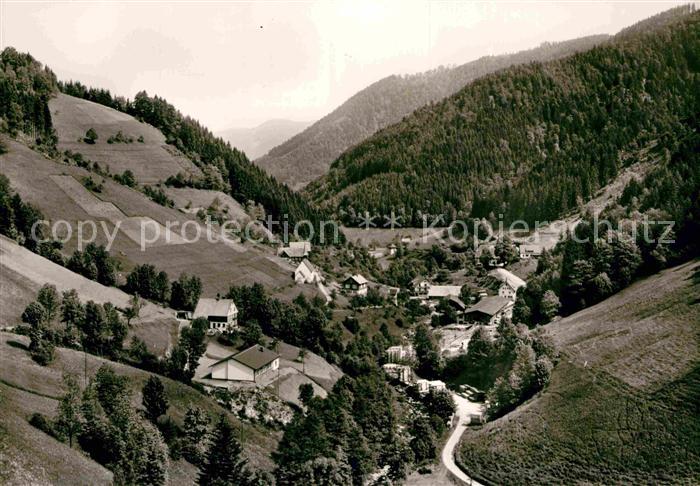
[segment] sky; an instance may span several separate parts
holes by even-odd
[[[238,2],[230,1],[191,2],[179,1],[48,2],[0,0],[0,48],[11,46],[34,57],[51,68],[61,80],[73,79],[132,98],[140,90],[164,97],[184,113],[194,117],[213,130],[254,126],[272,118],[311,121],[321,118],[364,87],[391,74],[412,74],[445,65],[459,65],[486,55],[507,53],[534,47],[545,41],[560,41],[593,34],[610,33],[683,2],[444,2],[423,0],[409,1],[323,1],[313,2],[279,1]]]

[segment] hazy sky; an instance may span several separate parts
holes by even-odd
[[[0,0],[0,47],[13,46],[50,66],[60,79],[74,79],[130,97],[141,89],[164,97],[185,113],[193,116],[214,130],[240,126],[251,126],[272,118],[315,120],[328,113],[359,90],[390,74],[421,72],[441,65],[461,64],[488,54],[499,54],[534,47],[545,41],[558,41],[597,33],[614,33],[625,26],[669,8],[678,2],[586,2],[564,3],[532,2],[453,2],[421,1],[383,2],[338,1],[300,2],[176,2],[37,2]]]

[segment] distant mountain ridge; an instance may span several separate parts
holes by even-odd
[[[404,117],[420,107],[442,99],[453,94],[475,79],[510,66],[537,61],[544,62],[587,50],[608,39],[609,35],[596,35],[555,43],[544,43],[536,48],[498,56],[487,56],[456,67],[443,67],[417,74],[404,76],[394,75],[384,78],[361,90],[332,112],[303,131],[270,151],[254,162],[269,173],[294,189],[300,189],[327,172],[332,161],[352,146],[359,143],[379,130],[399,121]]]
[[[297,134],[309,126],[312,122],[288,120],[284,119],[274,119],[266,121],[255,127],[251,127],[231,128],[217,132],[216,135],[243,151],[252,160],[267,154],[269,150]]]
[[[398,123],[385,128],[349,150],[333,162],[330,172],[306,189],[316,202],[333,211],[348,225],[356,224],[363,213],[385,215],[395,211],[406,225],[422,225],[423,216],[441,216],[447,221],[465,217],[492,218],[501,215],[507,222],[522,219],[530,222],[554,219],[591,197],[634,160],[634,153],[653,148],[657,160],[665,160],[678,149],[678,141],[693,130],[690,121],[698,112],[698,74],[700,70],[700,17],[691,5],[674,9],[629,28],[599,46],[573,56],[544,63],[522,64],[482,77],[441,102],[418,109]]]

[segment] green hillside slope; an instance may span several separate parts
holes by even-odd
[[[56,413],[57,399],[64,393],[62,377],[65,372],[79,376],[81,385],[84,371],[87,367],[88,378],[92,377],[103,363],[108,363],[117,374],[129,377],[129,383],[133,391],[132,402],[135,409],[141,409],[141,390],[151,373],[90,355],[86,356],[79,351],[60,348],[55,361],[48,367],[39,366],[29,356],[25,348],[29,341],[26,337],[0,331],[0,466],[0,483],[5,484],[28,484],[32,483],[74,484],[82,478],[86,484],[111,484],[111,473],[68,446],[31,427],[27,422],[32,413],[37,412],[53,417]],[[246,456],[257,468],[271,470],[273,465],[269,457],[277,445],[279,435],[266,429],[240,422],[233,414],[226,412],[211,399],[181,383],[161,377],[170,406],[169,413],[177,423],[182,424],[186,410],[191,407],[200,407],[211,416],[226,413],[230,421],[235,424]],[[171,460],[169,470],[170,484],[193,484],[196,478],[196,469],[187,463]]]
[[[156,204],[139,191],[119,184],[108,178],[95,177],[103,186],[100,193],[89,192],[80,182],[89,172],[79,167],[53,161],[17,142],[7,139],[6,143],[8,152],[0,156],[1,170],[10,180],[12,187],[23,199],[36,207],[51,221],[64,220],[70,223],[75,230],[79,221],[95,221],[98,226],[97,243],[106,244],[107,240],[101,226],[103,222],[112,233],[116,224],[120,224],[110,253],[123,262],[122,274],[124,278],[134,265],[149,263],[167,272],[171,279],[176,279],[182,272],[202,278],[204,296],[215,296],[217,292],[225,293],[231,284],[245,284],[260,283],[277,295],[286,296],[291,292],[296,295],[294,281],[290,278],[292,267],[274,254],[274,250],[265,245],[228,243],[221,241],[209,242],[203,230],[198,241],[194,241],[195,231],[192,224],[197,217]],[[161,238],[146,246],[145,251],[140,250],[141,223],[146,227],[161,224]],[[180,229],[188,220],[191,231],[184,233],[194,242],[186,243],[180,236]],[[67,254],[72,253],[77,243],[76,231],[65,247]],[[174,231],[169,243],[165,237],[165,226],[169,221]],[[100,105],[91,103],[91,108],[102,109]],[[92,231],[86,229],[86,239]]]
[[[700,401],[700,263],[696,260],[640,281],[603,302],[546,326],[563,353],[546,390],[507,415],[481,428],[467,431],[462,440],[459,462],[464,469],[475,476],[497,484],[591,483],[596,484],[697,484],[700,479],[700,426],[698,405]]]
[[[700,15],[687,6],[673,10],[666,22],[649,22],[588,51],[562,60],[515,67],[478,79],[450,98],[419,110],[343,154],[333,164],[330,173],[307,188],[315,200],[331,208],[349,224],[357,223],[356,215],[366,212],[386,214],[395,209],[407,224],[420,224],[423,214],[444,216],[448,221],[461,216],[486,217],[503,213],[505,219],[551,220],[591,197],[625,166],[635,161],[628,155],[648,146],[660,153],[673,152],[679,138],[691,130],[684,121],[700,111],[698,102],[700,90]]]
[[[134,173],[137,182],[149,184],[159,183],[180,172],[195,176],[201,175],[201,171],[187,158],[178,154],[168,146],[162,133],[150,125],[139,122],[131,116],[105,106],[59,93],[48,102],[53,124],[58,137],[58,149],[79,153],[103,167],[109,167],[112,173],[120,174],[129,169]],[[94,129],[99,138],[92,144],[82,141],[88,129]],[[120,131],[127,141],[109,143],[109,139],[116,136]]]

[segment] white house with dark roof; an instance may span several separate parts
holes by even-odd
[[[362,275],[357,274],[349,277],[345,279],[342,283],[342,288],[344,292],[351,294],[362,296],[367,296],[368,282]]]
[[[201,298],[198,302],[192,317],[193,319],[200,318],[206,318],[209,322],[209,331],[220,332],[231,330],[237,327],[238,310],[233,300],[229,299],[223,299]]]
[[[415,295],[422,296],[426,296],[431,286],[431,284],[428,280],[423,277],[418,276],[414,278],[411,282],[412,290]]]
[[[511,272],[502,268],[498,268],[489,273],[502,282],[501,286],[499,288],[499,296],[506,298],[512,301],[515,301],[518,289],[526,286],[526,282]]]
[[[245,350],[227,357],[218,361],[211,366],[211,378],[217,380],[240,381],[249,381],[256,382],[259,377],[265,373],[279,369],[279,355],[276,353],[260,345],[253,345]]]
[[[302,284],[306,283],[313,284],[317,283],[322,282],[323,278],[321,273],[317,267],[311,263],[308,259],[304,259],[297,267],[294,272],[294,279],[297,284]]]

